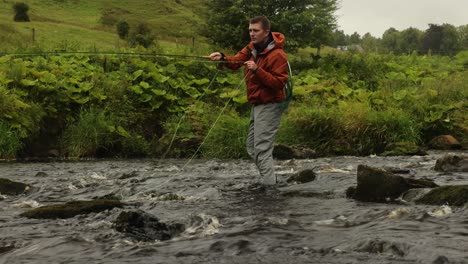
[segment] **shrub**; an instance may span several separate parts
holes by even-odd
[[[144,23],[140,23],[130,32],[129,37],[129,42],[132,47],[135,47],[139,45],[144,47],[147,48],[151,46],[152,45],[155,38],[151,31],[151,30],[148,24]]]
[[[210,158],[229,159],[248,158],[248,155],[246,151],[246,141],[249,125],[249,118],[245,117],[240,117],[235,113],[226,113],[221,116],[216,124],[211,124],[212,128],[210,134],[205,135],[205,141],[202,147],[202,156],[206,158]]]
[[[62,137],[62,147],[69,157],[77,158],[85,156],[96,157],[99,151],[110,149],[116,141],[115,134],[114,135],[115,127],[113,117],[105,112],[95,109],[88,109],[90,110],[83,109],[80,113],[76,121],[71,123],[66,129]]]
[[[419,143],[419,127],[406,113],[400,110],[390,108],[386,110],[378,111],[372,110],[366,103],[350,102],[342,102],[338,105],[325,107],[305,105],[292,109],[283,119],[282,125],[278,134],[278,142],[293,145],[306,145],[315,149],[321,155],[339,154],[340,155],[365,155],[382,153],[388,144],[403,141]]]
[[[30,20],[30,19],[27,13],[29,9],[29,7],[26,3],[20,2],[13,4],[13,8],[15,12],[14,21],[19,22],[29,22]]]
[[[128,37],[130,27],[128,23],[125,21],[119,21],[117,24],[117,32],[120,39],[127,39]]]
[[[16,154],[20,149],[22,145],[18,136],[18,135],[3,122],[0,119],[0,158],[14,158]]]

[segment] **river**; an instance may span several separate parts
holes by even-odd
[[[408,177],[433,179],[439,185],[468,184],[468,173],[442,173],[432,170],[436,160],[447,152],[430,152],[428,156],[382,157],[377,156],[357,157],[346,156],[299,160],[276,161],[276,168],[279,178],[284,182],[294,172],[313,168],[317,175],[316,181],[300,184],[289,184],[274,190],[256,190],[257,171],[253,163],[246,160],[195,160],[184,167],[187,160],[107,160],[45,162],[0,162],[0,177],[33,185],[33,192],[27,195],[12,196],[0,195],[0,263],[135,263],[361,263],[432,263],[436,264],[455,263],[468,263],[468,208],[404,204],[365,203],[345,198],[346,188],[356,185],[356,169],[359,164],[380,167],[402,168],[409,171]],[[165,241],[137,241],[113,228],[112,223],[121,211],[138,209],[151,214],[168,223],[183,223],[187,228],[181,235]],[[39,206],[78,200],[88,200],[112,193],[120,197],[127,206],[102,212],[76,216],[68,219],[30,219],[18,216],[23,212]]]

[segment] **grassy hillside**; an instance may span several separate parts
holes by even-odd
[[[125,47],[126,43],[119,39],[115,31],[115,24],[120,20],[125,20],[132,26],[142,22],[149,24],[157,39],[161,41],[168,40],[172,42],[191,43],[194,36],[200,42],[197,31],[204,24],[200,14],[204,11],[206,0],[160,0],[156,1],[142,0],[23,0],[30,7],[29,16],[32,22],[13,22],[14,12],[11,5],[17,0],[2,0],[0,4],[0,46],[0,50],[10,50],[18,48],[32,47],[32,31],[35,30],[35,45],[43,49],[51,48],[88,50],[93,49],[104,50]]]

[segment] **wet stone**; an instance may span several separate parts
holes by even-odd
[[[116,207],[123,207],[123,203],[117,200],[97,199],[99,200],[85,201],[76,201],[68,202],[64,204],[59,204],[44,206],[27,211],[19,215],[28,218],[41,219],[58,219],[56,218],[64,219],[73,217],[77,215],[102,212],[103,211],[112,209]]]
[[[307,169],[303,170],[290,176],[287,180],[288,183],[292,182],[301,183],[305,183],[313,181],[316,179],[316,173],[311,169]]]
[[[273,150],[273,156],[274,158],[279,160],[298,159],[306,159],[313,158],[317,156],[316,151],[305,146],[299,145],[290,146],[282,144],[276,144]]]
[[[41,171],[37,173],[36,173],[35,177],[46,177],[50,176],[46,173]]]
[[[31,188],[29,185],[22,183],[9,180],[8,179],[0,178],[0,194],[13,195],[17,195],[22,194],[28,192]]]
[[[16,248],[15,247],[14,245],[7,245],[3,246],[0,246],[0,254],[2,254],[12,250]]]
[[[462,206],[468,203],[468,185],[458,185],[452,186],[443,186],[433,189],[422,197],[416,201],[416,203],[432,205],[443,205],[447,204],[451,206]]]
[[[114,222],[113,227],[118,231],[127,234],[136,239],[141,241],[168,240],[179,234],[185,230],[185,226],[179,223],[169,224],[164,223],[160,222],[158,218],[152,215],[140,210],[136,211],[122,211]]]
[[[438,171],[449,172],[468,172],[468,156],[464,155],[447,155],[443,157],[438,159],[437,160],[434,169],[434,170]]]
[[[359,165],[357,172],[357,184],[356,188],[351,188],[347,190],[347,197],[362,201],[373,202],[386,202],[395,200],[402,194],[410,189],[417,188],[433,188],[438,186],[435,183],[429,180],[421,179],[411,179],[396,175],[383,169],[370,167],[365,165]]]

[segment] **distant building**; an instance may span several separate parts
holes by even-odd
[[[353,44],[351,45],[341,46],[337,46],[337,50],[346,51],[351,51],[364,52],[364,50],[361,45],[357,44]]]

